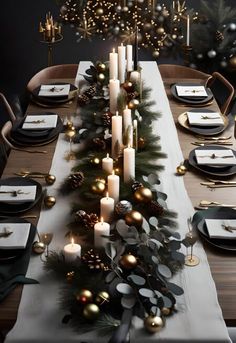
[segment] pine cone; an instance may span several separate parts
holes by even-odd
[[[76,172],[72,174],[68,177],[68,180],[69,184],[72,189],[76,189],[81,186],[84,180],[84,174],[81,172]]]
[[[96,150],[105,150],[106,148],[106,143],[103,139],[99,138],[95,138],[94,137],[93,142],[96,148]]]
[[[111,115],[110,117],[109,112],[108,114],[107,112],[103,114],[102,117],[103,122],[104,126],[109,127],[111,127]]]
[[[162,216],[164,212],[164,208],[156,201],[151,201],[149,204],[149,208],[150,214],[159,217],[157,216]]]
[[[134,181],[134,182],[131,187],[133,192],[134,192],[140,188],[143,187],[143,184],[137,181]]]
[[[82,257],[81,260],[82,260],[84,264],[86,264],[89,269],[92,270],[98,271],[100,270],[104,270],[105,266],[100,257],[98,253],[97,253],[93,251],[95,250],[91,249],[85,253]]]
[[[224,36],[223,33],[217,30],[215,36],[216,40],[219,42],[223,41],[224,40]]]
[[[84,106],[90,102],[90,101],[89,97],[84,94],[80,95],[78,97],[78,103],[80,106]]]
[[[89,229],[93,228],[94,226],[98,221],[98,216],[96,214],[92,213],[88,214],[84,211],[82,210],[80,210],[76,212],[75,217],[76,221],[81,222],[82,222],[85,227]]]
[[[86,90],[85,91],[83,94],[89,98],[91,99],[94,95],[95,96],[97,89],[96,90],[96,85],[93,85],[91,86]]]
[[[127,98],[128,98],[128,102],[129,101],[138,97],[139,95],[140,94],[136,91],[130,93],[128,93]]]

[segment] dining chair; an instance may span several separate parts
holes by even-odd
[[[209,79],[211,75],[186,66],[170,64],[159,64],[158,67],[161,75],[163,79],[168,78],[173,78],[178,79],[183,82],[183,79],[201,79],[205,81]]]
[[[14,122],[16,119],[16,117],[12,109],[12,108],[6,98],[3,93],[0,93],[0,97],[1,105],[2,103],[5,111],[3,112],[8,115],[6,116],[9,118],[3,118],[1,115],[1,121],[0,121],[1,123],[6,121],[6,119],[9,120],[10,118],[11,122]]]
[[[39,87],[42,83],[46,83],[51,79],[64,79],[62,78],[75,79],[78,68],[78,64],[63,64],[61,65],[56,65],[45,68],[40,71],[31,78],[27,85],[27,91],[31,93],[32,93],[35,88]]]
[[[218,105],[220,109],[222,114],[227,115],[229,112],[231,104],[235,93],[234,88],[230,82],[221,74],[218,72],[213,72],[212,76],[207,80],[206,85],[206,86],[210,88]]]

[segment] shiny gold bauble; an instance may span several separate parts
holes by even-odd
[[[55,176],[51,174],[47,174],[45,177],[45,180],[48,185],[53,185],[56,180],[56,177]]]
[[[229,61],[229,66],[234,69],[236,69],[236,56],[232,56]]]
[[[103,73],[99,73],[97,77],[97,80],[102,83],[103,82],[105,81],[105,75]]]
[[[146,330],[150,333],[154,333],[158,332],[162,329],[163,325],[163,321],[161,317],[150,315],[149,316],[145,318],[144,322],[144,326]]]
[[[115,175],[117,175],[121,176],[122,174],[122,169],[118,167],[114,168]]]
[[[104,11],[103,12],[103,8],[97,8],[96,11],[96,15],[100,16],[103,15]]]
[[[103,305],[109,302],[110,298],[110,297],[109,293],[105,291],[102,291],[98,293],[95,299],[96,304],[101,306],[102,305]]]
[[[99,165],[101,161],[100,160],[98,157],[93,157],[90,161],[91,164],[97,166]]]
[[[141,137],[139,137],[138,142],[138,148],[143,149],[145,147],[145,143],[146,143],[145,139]]]
[[[163,27],[159,27],[157,30],[157,33],[160,34],[160,35],[165,33],[165,31]]]
[[[73,126],[70,127],[70,128],[65,131],[65,136],[70,139],[74,137],[76,133],[75,127]]]
[[[96,179],[93,183],[92,181],[91,188],[92,192],[96,194],[103,194],[103,193],[105,190],[106,186],[104,182],[102,181],[104,180]]]
[[[88,304],[84,307],[83,312],[83,316],[87,319],[93,321],[91,320],[96,320],[98,317],[100,312],[99,307],[95,304]]]
[[[93,295],[91,291],[87,289],[83,289],[81,290],[75,294],[76,299],[79,303],[83,304],[87,304],[92,302],[93,298]]]
[[[44,199],[44,203],[47,208],[52,208],[56,203],[56,198],[53,196],[46,196]]]
[[[134,197],[137,202],[146,203],[150,202],[152,200],[153,194],[152,196],[152,192],[149,188],[143,187],[141,187],[135,191],[134,196]]]
[[[178,166],[177,165],[176,172],[179,176],[180,175],[185,175],[185,174],[187,170],[187,168],[182,164]]]
[[[135,210],[133,210],[131,211],[126,213],[125,217],[125,221],[127,225],[131,226],[132,225],[136,226],[141,227],[143,222],[143,217],[141,213]]]
[[[39,241],[35,241],[32,246],[32,251],[36,254],[40,254],[44,253],[45,249],[46,249],[46,247],[44,243]]]
[[[101,73],[105,71],[106,69],[106,65],[103,63],[98,63],[96,66],[97,71]]]
[[[68,130],[70,130],[73,126],[73,122],[69,121],[67,121],[65,125],[65,129]]]
[[[169,316],[171,313],[171,309],[166,307],[163,307],[161,310],[161,314],[165,316]]]
[[[134,86],[132,82],[130,81],[128,81],[124,83],[123,86],[123,87],[128,93],[133,91],[134,90]]]
[[[129,101],[128,106],[129,109],[137,109],[137,107],[138,107],[140,103],[138,99],[133,99]]]
[[[161,53],[157,50],[154,50],[152,54],[154,58],[158,58],[160,54]]]
[[[135,268],[137,265],[137,259],[134,255],[130,254],[126,254],[122,256],[121,255],[120,262],[121,266],[125,269],[127,270],[131,270]]]

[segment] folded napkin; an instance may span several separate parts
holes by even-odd
[[[32,244],[34,240],[36,232],[36,228],[31,225],[28,241],[25,249],[19,250],[20,253],[16,256],[18,257],[7,262],[0,261],[0,302],[19,284],[33,284],[38,283],[36,280],[24,277],[27,271],[31,253],[32,248]]]
[[[17,185],[19,186],[11,185],[1,185],[0,188],[0,202],[6,202],[10,203],[34,201],[36,196],[36,185],[29,186],[25,186]]]
[[[29,115],[25,118],[22,128],[26,130],[30,130],[37,129],[35,130],[42,129],[48,129],[55,128],[57,124],[58,116],[56,115],[38,115],[40,116],[35,115],[31,116],[32,115]]]
[[[55,85],[41,85],[38,95],[38,96],[49,97],[59,97],[68,96],[70,91],[70,84],[57,84]]]
[[[31,223],[0,223],[0,249],[7,249],[5,250],[14,249],[24,249],[26,246],[30,230]]]
[[[178,96],[188,97],[207,97],[208,95],[204,86],[180,86],[176,85],[176,91]]]
[[[188,120],[190,125],[205,126],[213,126],[224,125],[223,119],[222,119],[221,115],[217,112],[187,112],[187,114]]]
[[[217,238],[232,239],[236,239],[236,219],[234,220],[220,219],[205,219],[205,222],[207,227],[208,233],[211,238]]]
[[[198,165],[218,165],[227,166],[236,165],[236,159],[234,154],[232,150],[228,149],[214,150],[215,149],[209,150],[205,150],[197,149],[196,151],[195,149],[195,154],[197,161]]]

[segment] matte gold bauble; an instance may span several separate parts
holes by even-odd
[[[169,316],[171,313],[171,309],[166,307],[163,307],[161,310],[161,314],[164,316]]]
[[[138,148],[143,149],[145,146],[146,141],[145,140],[143,137],[139,137],[138,142]]]
[[[109,302],[110,298],[110,297],[109,293],[105,291],[102,291],[98,293],[95,299],[96,304],[101,306],[102,305],[103,305]]]
[[[141,213],[135,210],[133,210],[131,211],[126,213],[125,217],[125,221],[127,225],[132,226],[130,225],[138,226],[138,227],[142,226],[143,221],[143,217]]]
[[[105,81],[105,75],[103,73],[99,73],[97,77],[97,80],[101,83]]]
[[[147,317],[146,317],[144,321],[144,326],[146,330],[150,333],[154,333],[158,332],[162,329],[163,325],[163,321],[161,317],[151,315]]]
[[[96,66],[97,71],[101,73],[105,71],[106,69],[106,65],[103,63],[98,63]]]
[[[157,33],[161,35],[162,33],[163,35],[165,31],[163,27],[159,27],[157,30]]]
[[[103,8],[97,8],[96,11],[96,15],[99,16],[103,15],[104,11],[103,12]]]
[[[104,182],[103,181],[103,180],[98,179],[94,181],[91,185],[91,189],[93,193],[98,194],[103,194],[103,193],[105,190],[106,186]]]
[[[46,196],[44,199],[44,203],[47,208],[52,208],[56,203],[56,198],[53,196]]]
[[[137,99],[133,99],[129,101],[128,106],[129,109],[137,109],[137,108],[139,105],[139,100]]]
[[[185,174],[187,170],[187,168],[182,164],[178,166],[177,165],[176,172],[179,176],[180,175],[185,175]]]
[[[236,69],[236,56],[234,56],[230,58],[229,63],[230,67],[234,69]]]
[[[158,58],[160,54],[161,53],[157,50],[154,50],[152,54],[154,58]]]
[[[55,176],[51,174],[47,174],[45,177],[45,180],[48,185],[53,185],[56,180],[56,177]]]
[[[98,157],[93,157],[90,161],[91,164],[97,166],[99,165],[101,161],[100,160]]]
[[[152,199],[152,195],[153,197],[151,190],[149,188],[143,187],[141,187],[135,191],[134,196],[134,197],[137,202],[146,203],[150,202]]]
[[[137,265],[137,259],[134,255],[130,254],[126,254],[122,256],[121,255],[120,262],[121,266],[125,269],[127,270],[131,270],[135,268]]]
[[[46,249],[46,247],[44,243],[39,241],[35,241],[32,246],[32,251],[36,254],[40,254],[44,253],[45,249]]]
[[[133,91],[134,90],[134,86],[132,82],[130,81],[128,81],[124,83],[123,86],[123,88],[127,91],[125,92],[129,92],[128,93]]]
[[[83,289],[81,290],[75,294],[76,299],[79,303],[83,304],[87,304],[92,302],[93,296],[92,292],[90,290],[86,289]]]
[[[97,319],[99,315],[100,311],[98,306],[95,304],[87,304],[84,308],[83,312],[83,316],[87,319],[92,321]]]

